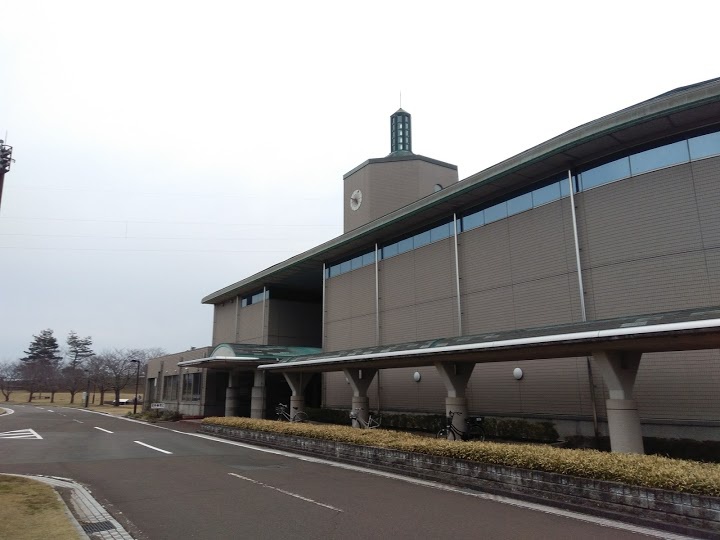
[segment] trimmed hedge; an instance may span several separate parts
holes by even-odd
[[[506,440],[511,440],[541,442],[556,442],[560,437],[552,422],[534,422],[522,419],[485,417],[483,426],[488,437]],[[435,434],[441,429],[445,427],[446,419],[445,415],[382,412],[382,427],[404,430],[427,432]],[[309,418],[315,421],[343,425],[349,425],[349,411],[340,409],[314,408],[306,408]]]
[[[303,424],[235,417],[211,417],[203,420],[203,424],[210,424],[353,444],[379,447],[451,458],[570,475],[578,477],[617,482],[632,485],[713,496],[720,496],[720,465],[671,459],[659,456],[600,452],[595,450],[574,450],[535,445],[480,442],[462,442],[439,440],[407,433],[384,430],[359,430],[348,426]]]

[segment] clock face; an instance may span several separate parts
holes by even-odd
[[[362,203],[362,193],[358,188],[351,194],[350,201],[350,206],[353,211],[358,210]]]

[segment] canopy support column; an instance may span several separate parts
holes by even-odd
[[[257,418],[261,419],[265,417],[266,401],[266,383],[265,385],[266,375],[264,371],[256,369],[254,373],[254,383],[251,392],[251,418]]]
[[[455,413],[453,420],[453,426],[463,433],[466,432],[466,421],[468,413],[466,394],[466,388],[470,377],[475,366],[475,363],[436,362],[435,366],[447,390],[447,396],[445,400],[446,415],[449,416],[451,412]]]
[[[235,370],[231,370],[229,373],[228,386],[226,391],[225,408],[225,416],[228,417],[239,416],[240,408],[240,397],[241,389],[239,385],[239,372]]]
[[[613,452],[637,453],[644,454],[644,447],[642,437],[641,425],[636,402],[633,398],[633,390],[642,354],[638,352],[616,351],[594,351],[592,355],[599,367],[604,380],[609,390],[609,398],[606,403],[611,450]]]
[[[292,393],[290,400],[290,408],[288,412],[292,418],[297,412],[303,412],[305,408],[305,399],[304,392],[312,376],[312,373],[296,372],[291,373],[282,373],[291,389]]]
[[[358,418],[367,423],[369,416],[369,400],[367,393],[369,387],[378,370],[376,369],[362,369],[353,368],[349,369],[344,369],[343,371],[353,391],[352,404],[352,410],[356,410]],[[352,420],[353,427],[360,428],[361,426],[357,420]]]

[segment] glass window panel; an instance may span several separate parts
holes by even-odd
[[[533,207],[535,207],[557,200],[561,198],[561,191],[559,183],[554,183],[537,189],[532,192]]]
[[[689,162],[688,143],[684,140],[634,154],[630,156],[630,165],[633,176],[639,174],[649,171],[681,163]]]
[[[489,207],[484,210],[485,216],[485,222],[490,223],[507,217],[507,206],[506,202],[503,202],[490,207]]]
[[[360,268],[363,266],[362,259],[362,255],[356,257],[351,260],[351,270],[355,270]]]
[[[411,236],[410,238],[404,239],[398,242],[398,253],[403,253],[412,250],[414,246],[413,243],[413,239]]]
[[[345,273],[350,271],[351,269],[351,261],[349,260],[347,261],[343,261],[340,265],[340,274]]]
[[[470,230],[474,228],[479,227],[485,224],[485,220],[484,211],[481,210],[462,217],[462,231]]]
[[[382,257],[383,259],[387,258],[392,257],[398,254],[398,247],[397,243],[393,243],[382,248]]]
[[[241,302],[241,307],[246,307],[248,304],[248,298],[243,298]]]
[[[532,197],[532,193],[525,193],[525,194],[517,196],[507,201],[507,209],[508,215],[512,215],[531,209],[533,204]]]
[[[374,263],[375,261],[375,252],[373,251],[368,253],[367,253],[362,256],[362,262],[363,266],[366,266]]]
[[[570,189],[568,179],[564,179],[558,182],[560,188],[562,198],[570,196]],[[577,177],[573,175],[572,180],[572,185],[577,193]]]
[[[436,227],[430,230],[431,241],[433,242],[447,238],[452,235],[451,228],[451,223],[447,223]]]
[[[692,160],[694,160],[715,155],[720,154],[720,132],[716,132],[696,137],[690,138],[689,143],[690,156]]]
[[[429,230],[423,232],[416,235],[414,239],[414,247],[417,248],[429,244],[431,241],[431,233]]]
[[[335,264],[330,267],[330,277],[334,277],[339,275],[340,273],[340,266],[339,264]]]
[[[582,190],[588,189],[630,176],[629,158],[625,157],[582,172],[580,176],[581,180],[581,186]]]

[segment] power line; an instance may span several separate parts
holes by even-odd
[[[12,217],[2,216],[0,220],[37,221],[68,222],[88,223],[137,224],[178,225],[212,225],[234,227],[254,227],[254,226],[267,228],[271,227],[286,228],[336,228],[338,225],[293,224],[265,223],[233,223],[211,222],[168,221],[121,220],[86,219],[78,218],[58,218],[36,217]]]

